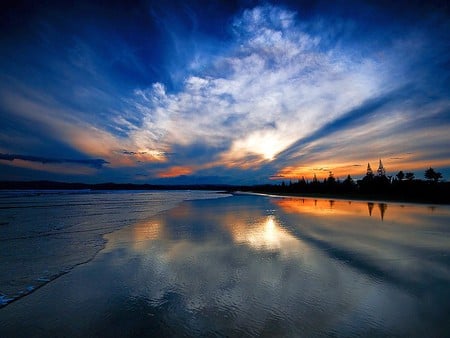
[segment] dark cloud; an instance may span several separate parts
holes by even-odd
[[[135,155],[143,155],[148,153],[146,151],[140,152],[131,151],[125,150],[123,150],[119,153],[126,155],[134,156]]]
[[[285,176],[280,174],[278,175],[271,175],[270,178],[271,179],[284,178]]]
[[[133,151],[124,149],[124,150],[117,151],[115,152],[124,155],[133,156],[144,155],[149,154],[150,151]],[[162,156],[171,156],[175,154],[174,152],[166,152],[160,151],[155,149],[154,151]],[[140,162],[139,160],[138,162]]]
[[[74,159],[52,158],[48,158],[44,157],[23,155],[13,154],[0,154],[0,160],[5,160],[9,161],[20,160],[32,162],[38,162],[44,164],[59,164],[63,163],[84,165],[98,169],[100,169],[105,165],[109,163],[103,159]]]

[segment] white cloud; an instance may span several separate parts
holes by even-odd
[[[187,75],[177,91],[169,91],[163,83],[155,83],[149,88],[136,88],[130,96],[115,97],[105,84],[107,79],[101,76],[102,68],[97,68],[99,61],[94,52],[82,44],[71,53],[73,63],[98,80],[103,89],[93,90],[96,86],[79,87],[74,96],[81,101],[100,96],[114,108],[102,106],[102,114],[94,114],[97,107],[69,108],[60,103],[52,93],[46,94],[37,89],[0,91],[0,99],[16,115],[42,126],[60,140],[91,156],[99,156],[111,162],[111,166],[135,166],[147,162],[164,162],[169,165],[187,165],[197,170],[223,165],[250,169],[272,161],[273,167],[294,166],[305,160],[327,164],[327,158],[337,151],[340,157],[353,161],[362,154],[347,156],[339,148],[345,146],[362,153],[367,152],[367,144],[379,154],[384,147],[400,147],[399,143],[406,138],[386,139],[382,142],[373,141],[381,132],[402,133],[398,126],[421,116],[429,116],[432,106],[420,113],[416,107],[394,111],[397,122],[393,123],[393,115],[377,123],[351,127],[334,134],[333,138],[316,140],[290,152],[293,157],[279,156],[282,151],[365,102],[411,82],[407,70],[415,60],[420,59],[420,49],[426,46],[419,35],[407,36],[372,54],[359,52],[329,38],[339,25],[339,30],[356,28],[337,23],[328,27],[322,22],[299,22],[295,12],[272,6],[264,6],[245,11],[232,23],[234,40],[226,46],[215,49],[216,53],[205,54],[192,60],[185,60]],[[174,155],[168,158],[173,149],[198,144],[217,149],[210,149],[207,156],[184,163]],[[448,106],[448,101],[434,105],[441,110]],[[403,55],[412,48],[416,49],[414,55]],[[398,55],[402,55],[404,62],[399,65]],[[277,158],[290,163],[276,163]],[[202,41],[195,41],[200,50]]]
[[[376,63],[369,59],[356,60],[350,59],[339,48],[325,50],[320,44],[320,36],[313,36],[296,24],[295,13],[275,7],[265,6],[246,11],[233,24],[236,42],[224,55],[215,56],[201,74],[193,74],[186,78],[181,91],[169,94],[162,83],[155,83],[151,89],[137,89],[134,104],[138,114],[143,116],[142,127],[128,135],[139,145],[167,151],[173,144],[188,145],[200,142],[215,147],[228,146],[228,151],[217,156],[223,158],[244,158],[250,154],[259,156],[263,160],[270,161],[276,158],[276,154],[300,138],[305,136],[381,91],[381,81]]]

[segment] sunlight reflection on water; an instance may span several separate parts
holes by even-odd
[[[357,335],[444,336],[450,332],[446,319],[450,309],[449,300],[450,291],[449,232],[450,209],[446,205],[431,209],[426,206],[288,198],[238,195],[230,198],[184,202],[176,207],[134,225],[106,235],[107,246],[94,261],[74,271],[20,302],[7,307],[7,319],[16,322],[21,318],[21,307],[32,311],[43,301],[62,306],[77,324],[77,332],[92,333],[93,326],[106,336],[129,336],[142,333],[165,336],[229,335],[306,336],[353,336]],[[52,316],[52,309],[34,311],[30,321],[39,320],[41,326],[51,325],[44,319]],[[67,332],[67,324],[63,320],[52,322],[51,327]],[[89,325],[79,324],[90,315],[96,314]],[[61,304],[57,294],[65,294],[66,301]]]

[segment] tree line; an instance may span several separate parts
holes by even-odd
[[[208,190],[232,192],[237,191],[244,191],[301,195],[310,195],[328,197],[340,197],[405,201],[439,203],[450,203],[450,182],[442,182],[442,174],[430,167],[424,173],[425,180],[416,179],[414,173],[400,171],[394,176],[385,176],[384,169],[374,174],[368,165],[367,174],[360,180],[354,180],[349,174],[344,180],[336,179],[331,171],[326,179],[320,180],[315,175],[311,180],[307,180],[303,177],[294,182],[290,181],[279,184],[249,185],[244,186],[238,185],[211,184],[173,185],[162,185],[119,183],[101,183],[93,184],[46,181],[0,181],[0,190],[4,189],[9,190],[13,189],[26,190],[117,190]]]
[[[378,170],[378,174],[373,173],[369,164],[367,174],[360,180],[355,180],[349,175],[343,180],[334,177],[333,173],[329,172],[328,177],[320,181],[315,174],[311,180],[308,180],[303,177],[294,182],[291,181],[287,182],[283,181],[279,184],[272,185],[268,184],[255,186],[242,189],[258,192],[277,193],[326,195],[356,197],[375,199],[381,199],[407,201],[429,202],[434,203],[450,203],[450,183],[442,181],[443,175],[430,167],[424,173],[425,180],[417,179],[414,173],[399,171],[396,175],[388,176],[383,171]]]

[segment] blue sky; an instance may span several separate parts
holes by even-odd
[[[330,170],[338,177],[363,175],[368,161],[375,167],[381,157],[390,175],[402,170],[415,172],[419,179],[430,165],[450,178],[450,7],[444,2],[396,1],[276,1],[167,1],[108,2],[108,6],[99,2],[15,1],[2,3],[0,26],[0,179],[13,180],[45,179],[84,182],[189,183],[214,183],[249,184],[316,176],[325,178]]]

